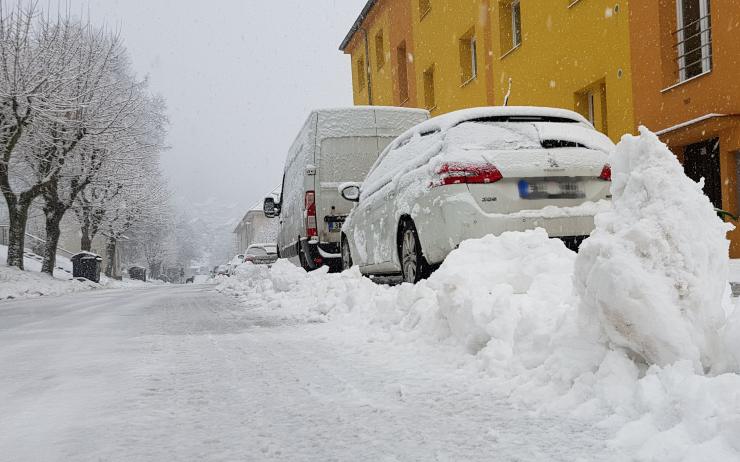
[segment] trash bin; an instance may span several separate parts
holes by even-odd
[[[100,283],[100,278],[102,266],[102,258],[98,255],[87,252],[83,252],[70,257],[73,265],[73,277],[78,278],[84,278],[96,283]]]
[[[130,267],[128,271],[130,279],[135,280],[146,282],[147,279],[146,274],[146,269],[142,267],[134,266],[136,267]]]

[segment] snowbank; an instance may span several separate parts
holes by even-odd
[[[595,231],[582,248],[576,264],[575,281],[585,315],[597,317],[610,341],[651,364],[668,365],[680,360],[689,360],[698,372],[711,369],[724,361],[718,331],[722,329],[726,321],[722,304],[727,284],[729,242],[725,235],[732,227],[718,218],[710,201],[702,192],[702,186],[685,176],[677,159],[655,135],[642,128],[640,137],[626,136],[611,157],[613,209],[597,216]]]
[[[34,298],[44,296],[56,296],[104,288],[123,288],[146,287],[147,283],[136,281],[117,281],[109,279],[103,275],[99,284],[84,280],[77,280],[72,278],[72,263],[68,258],[58,257],[53,277],[41,273],[42,263],[40,259],[32,258],[28,256],[24,258],[24,271],[6,266],[7,256],[7,246],[0,245],[0,300],[28,298]]]
[[[354,270],[335,275],[320,271],[308,273],[282,259],[271,268],[245,264],[233,278],[221,280],[219,290],[239,297],[249,309],[269,311],[300,322],[332,322],[344,329],[367,336],[369,341],[416,342],[453,351],[458,366],[476,369],[498,380],[499,386],[515,402],[541,412],[561,413],[591,421],[611,432],[613,449],[624,454],[639,455],[638,460],[730,460],[740,456],[740,376],[733,373],[711,378],[697,374],[690,360],[663,367],[648,367],[630,357],[629,352],[606,341],[596,318],[580,317],[578,297],[574,297],[572,279],[576,257],[558,240],[549,240],[543,230],[535,230],[464,242],[431,278],[414,286],[406,284],[394,287],[377,285]]]
[[[724,299],[727,263],[726,226],[716,219],[710,205],[651,133],[644,132],[640,138],[626,137],[613,159],[615,207],[598,216],[598,229],[578,257],[540,229],[463,242],[428,281],[391,287],[377,285],[354,270],[335,275],[320,271],[308,273],[282,260],[270,268],[249,265],[218,286],[221,291],[239,297],[249,309],[271,311],[302,322],[330,322],[370,341],[419,342],[454,359],[451,367],[473,368],[490,377],[513,402],[543,413],[564,414],[596,424],[612,435],[609,449],[623,456],[615,460],[677,461],[740,460],[740,375],[732,373],[710,376],[704,372],[737,371],[737,354],[740,350],[740,310]]]

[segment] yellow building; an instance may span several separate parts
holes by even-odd
[[[352,56],[354,104],[389,105],[427,108],[435,115],[463,108],[504,104],[507,95],[509,105],[535,105],[574,109],[593,121],[594,125],[616,141],[624,134],[634,132],[628,4],[626,0],[528,0],[369,0],[339,49]]]

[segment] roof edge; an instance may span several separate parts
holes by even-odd
[[[379,0],[368,0],[366,4],[341,43],[339,47],[340,51],[344,52],[356,33],[360,30],[360,27],[366,18],[369,13],[378,1]]]

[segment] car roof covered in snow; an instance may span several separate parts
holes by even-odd
[[[438,116],[421,123],[407,131],[402,137],[418,133],[423,134],[438,131],[445,131],[467,121],[479,119],[502,117],[520,117],[524,119],[529,118],[563,119],[577,123],[581,123],[593,128],[591,124],[581,115],[573,111],[557,108],[526,106],[493,106],[459,110]]]
[[[367,106],[357,105],[359,106],[338,107],[334,107],[314,109],[310,114],[339,114],[357,112],[385,111],[392,112],[423,113],[427,113],[428,111],[424,109],[400,107],[388,106]]]

